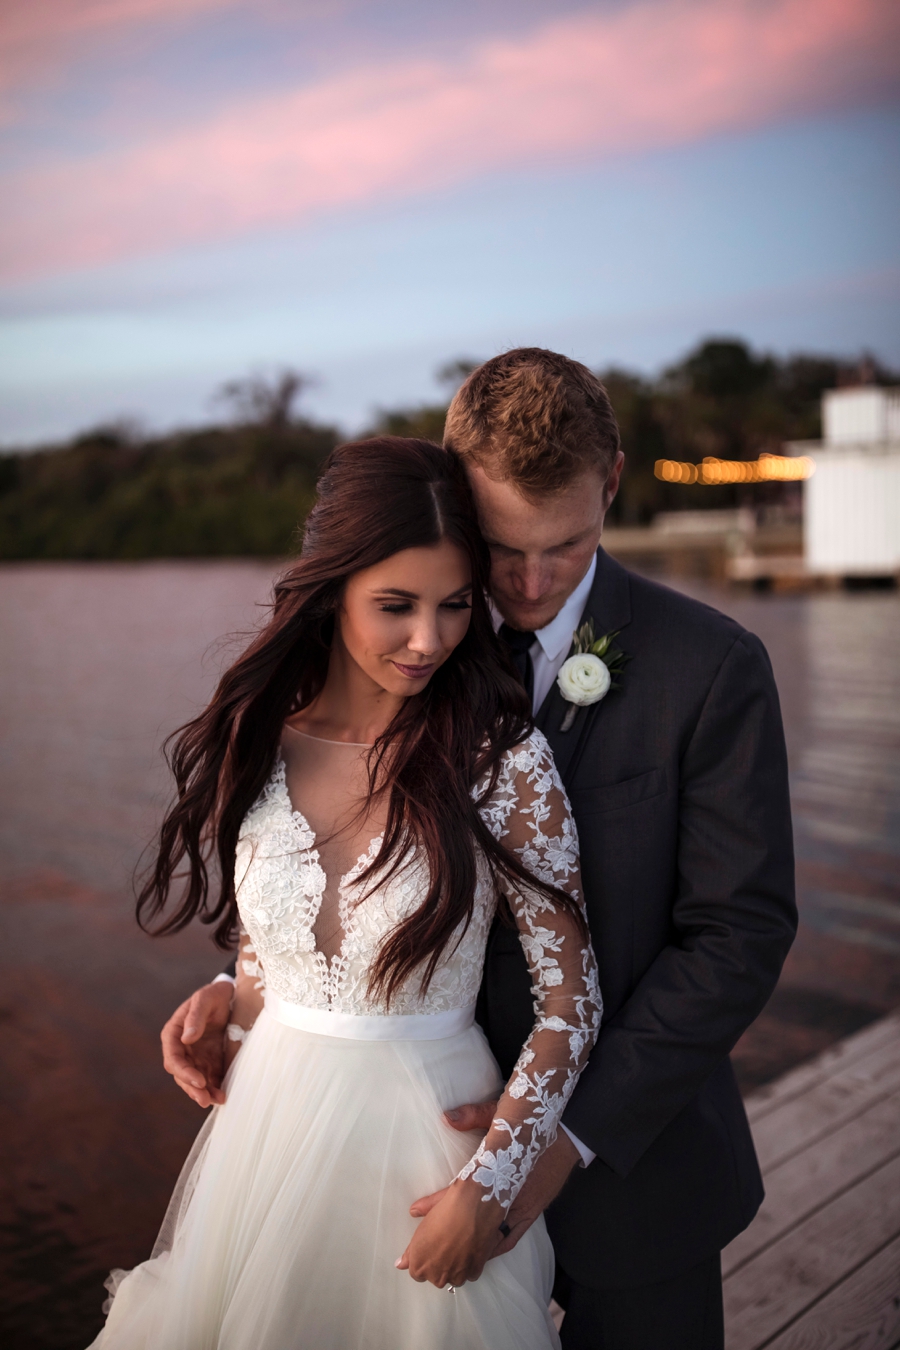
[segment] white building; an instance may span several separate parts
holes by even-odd
[[[823,442],[791,443],[785,453],[810,455],[815,462],[815,472],[804,484],[804,553],[807,572],[843,576],[883,576],[900,574],[900,389],[861,387],[828,391],[822,399]]]

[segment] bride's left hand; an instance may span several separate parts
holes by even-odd
[[[506,1216],[506,1231],[497,1233],[494,1248],[488,1251],[488,1259],[504,1255],[511,1251],[540,1215],[556,1197],[581,1159],[574,1145],[561,1129],[554,1143],[541,1154]],[[464,1132],[489,1129],[495,1108],[491,1102],[465,1105],[445,1113],[448,1123],[458,1130]],[[410,1208],[412,1217],[425,1217],[447,1194],[447,1188],[416,1200]]]
[[[500,1202],[492,1198],[485,1201],[485,1189],[473,1180],[455,1181],[422,1220],[410,1244],[396,1263],[397,1269],[408,1270],[412,1278],[420,1282],[428,1281],[440,1288],[459,1285],[479,1278],[487,1261],[495,1253],[500,1225],[504,1219],[504,1211]]]

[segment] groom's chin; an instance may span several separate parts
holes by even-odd
[[[516,630],[527,632],[540,630],[554,619],[562,606],[562,602],[544,600],[533,604],[519,602],[515,603],[504,602],[501,604],[495,601],[504,621]]]

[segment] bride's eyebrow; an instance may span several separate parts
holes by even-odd
[[[386,596],[388,595],[406,599],[415,600],[421,598],[417,593],[397,588],[377,588],[372,591],[373,596]],[[469,593],[473,588],[471,583],[467,583],[445,597],[445,599],[449,599]]]

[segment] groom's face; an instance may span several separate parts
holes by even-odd
[[[622,455],[606,480],[596,470],[585,471],[564,488],[535,500],[525,497],[511,481],[491,479],[480,466],[469,464],[468,475],[476,502],[481,528],[491,552],[491,595],[505,621],[520,631],[539,630],[553,619],[584,576],[600,541],[605,513],[618,487]]]

